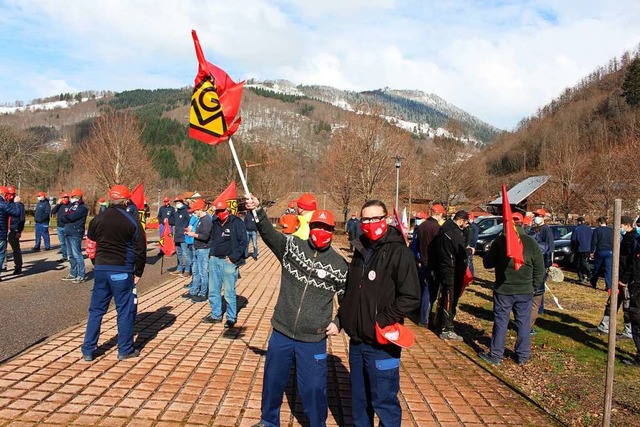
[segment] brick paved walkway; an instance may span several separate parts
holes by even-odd
[[[208,303],[195,304],[180,297],[187,279],[175,279],[140,298],[136,328],[136,345],[143,352],[140,358],[117,362],[115,311],[110,311],[104,318],[98,358],[92,363],[82,361],[80,350],[86,325],[78,325],[0,366],[0,426],[44,425],[161,426],[196,425],[249,426],[259,421],[262,377],[265,351],[270,331],[270,320],[276,299],[280,272],[279,263],[262,244],[260,261],[249,260],[238,283],[238,297],[244,305],[238,316],[237,328],[226,332],[221,324],[211,325],[201,323],[201,318],[208,314]],[[402,355],[401,384],[404,425],[552,425],[554,421],[483,369],[429,332],[410,324],[417,336],[416,344]],[[343,334],[329,340],[329,369],[328,390],[330,407],[328,425],[351,425],[348,371],[348,338]],[[282,425],[300,425],[302,407],[290,388],[282,408]]]

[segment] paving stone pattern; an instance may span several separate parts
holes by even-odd
[[[242,269],[237,291],[241,308],[235,329],[225,330],[222,323],[213,325],[200,322],[209,312],[209,303],[194,303],[181,297],[187,279],[176,279],[140,297],[136,325],[136,346],[141,349],[141,357],[117,362],[116,315],[114,310],[105,314],[97,357],[93,363],[82,361],[80,349],[85,329],[85,323],[70,329],[0,365],[0,426],[60,425],[139,426],[189,426],[193,425],[250,426],[259,421],[263,372],[266,348],[271,329],[270,320],[276,302],[280,273],[280,264],[261,241],[259,261],[250,260]],[[416,336],[416,344],[402,355],[400,400],[403,407],[403,426],[491,425],[552,425],[554,421],[499,380],[428,331],[409,323]],[[329,426],[352,426],[348,363],[348,338],[343,333],[329,340],[328,376]],[[293,376],[284,398],[281,415],[282,426],[306,425],[300,401],[295,395]]]

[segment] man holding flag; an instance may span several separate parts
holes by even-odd
[[[510,314],[513,310],[515,324],[517,328],[517,337],[515,350],[518,365],[523,365],[529,360],[531,351],[530,324],[534,287],[542,281],[545,269],[543,257],[536,241],[525,233],[523,228],[516,226],[507,195],[506,189],[503,184],[502,191],[504,233],[496,238],[483,260],[485,268],[495,268],[494,297],[494,321],[490,351],[478,354],[480,358],[493,365],[500,365],[504,354],[506,337]],[[523,216],[519,216],[520,222]]]

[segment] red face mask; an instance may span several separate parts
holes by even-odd
[[[329,246],[332,240],[333,232],[329,231],[319,228],[315,228],[310,230],[309,235],[311,240],[316,248],[323,249]]]
[[[226,221],[230,214],[230,212],[226,210],[222,211],[220,211],[216,212],[216,216],[217,215],[219,220],[223,223]]]
[[[380,239],[386,232],[388,226],[385,220],[380,221],[372,223],[362,223],[361,228],[364,235],[371,241],[376,241]]]
[[[62,204],[66,205],[69,204],[69,199],[67,198],[63,198],[62,200]]]

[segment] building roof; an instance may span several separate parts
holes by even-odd
[[[507,194],[510,204],[517,205],[525,200],[547,182],[551,178],[550,174],[545,176],[540,176],[530,177],[519,183],[510,189]],[[502,197],[500,196],[488,205],[502,205]]]

